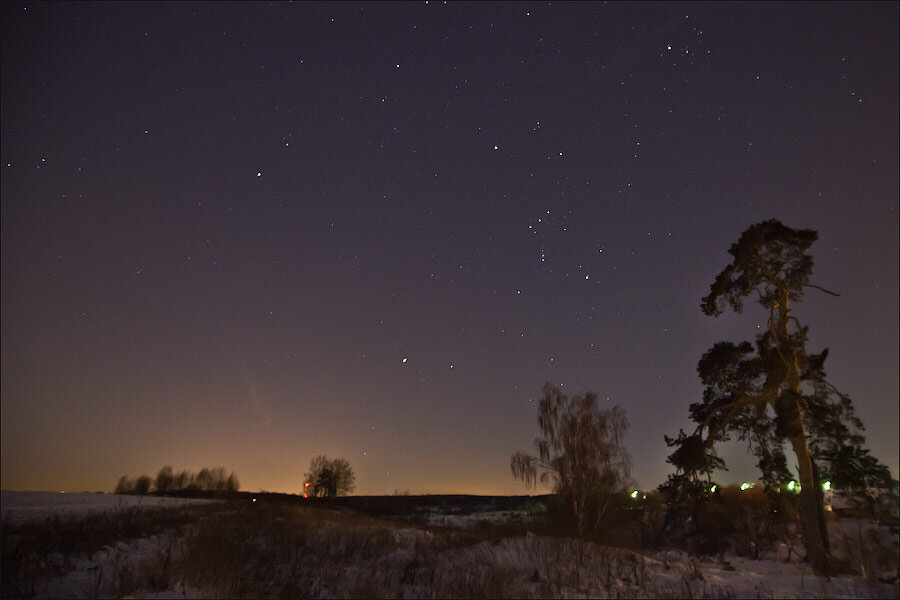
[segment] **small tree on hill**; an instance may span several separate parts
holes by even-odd
[[[740,441],[747,441],[756,456],[765,483],[777,487],[791,478],[784,452],[784,443],[789,443],[797,460],[800,485],[800,525],[809,560],[816,574],[828,574],[831,569],[821,483],[827,477],[847,488],[864,489],[868,486],[890,486],[890,472],[864,449],[863,425],[854,413],[851,400],[826,380],[823,366],[829,350],[816,354],[807,351],[807,329],[793,312],[793,304],[803,299],[805,289],[814,288],[833,295],[837,294],[809,282],[814,261],[807,251],[817,238],[816,231],[790,229],[775,219],[750,226],[729,250],[734,260],[719,273],[702,303],[703,313],[717,317],[729,307],[739,314],[747,297],[757,300],[768,313],[767,325],[753,343],[718,342],[700,359],[697,370],[706,388],[701,402],[689,405],[690,416],[698,424],[694,432],[665,440],[676,449],[669,459],[681,474],[707,473],[719,465],[711,447],[735,433]]]
[[[347,460],[342,458],[329,459],[324,455],[319,455],[311,460],[309,470],[304,476],[305,482],[309,483],[314,495],[321,497],[331,497],[349,494],[355,490],[355,475],[352,468]]]
[[[630,459],[623,445],[624,434],[629,425],[624,410],[618,406],[602,410],[598,405],[596,394],[589,392],[582,396],[567,397],[547,382],[544,386],[538,410],[538,423],[543,436],[535,440],[538,456],[519,451],[512,455],[511,466],[513,476],[524,481],[528,488],[539,482],[552,484],[554,491],[572,508],[580,534],[584,535],[595,528],[608,508],[614,495],[626,491],[629,481]]]

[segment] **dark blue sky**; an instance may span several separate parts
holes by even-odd
[[[810,329],[812,347],[831,347],[827,369],[834,384],[854,398],[874,453],[898,475],[898,4],[290,3],[2,3],[2,14],[2,488],[6,489],[111,489],[119,475],[219,465],[238,473],[244,488],[297,492],[310,457],[323,453],[347,458],[357,472],[358,493],[425,492],[522,493],[509,471],[509,457],[537,436],[535,401],[545,380],[576,394],[592,390],[625,408],[632,423],[627,442],[639,486],[656,487],[671,470],[662,436],[689,427],[687,406],[700,398],[696,361],[715,341],[752,339],[766,315],[753,305],[739,316],[705,317],[698,306],[742,230],[769,217],[818,232],[813,282],[841,292],[840,298],[810,292],[795,313]],[[721,480],[753,478],[752,459],[738,446],[722,453],[732,468]]]

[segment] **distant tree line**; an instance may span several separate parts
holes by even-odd
[[[129,494],[146,495],[152,492],[162,495],[185,492],[198,492],[231,493],[239,491],[240,485],[238,478],[233,472],[226,474],[224,467],[203,468],[196,474],[186,470],[176,473],[171,466],[164,466],[159,471],[154,479],[147,475],[143,475],[134,479],[124,475],[118,479],[114,494]]]

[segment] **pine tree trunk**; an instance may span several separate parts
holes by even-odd
[[[801,487],[800,496],[800,524],[808,559],[816,575],[831,575],[831,561],[828,549],[827,531],[824,521],[824,503],[817,475],[817,470],[810,452],[806,429],[803,422],[801,409],[799,405],[795,405],[789,428],[792,432],[789,439],[797,459]],[[798,399],[802,394],[798,353],[792,346],[788,328],[789,318],[789,294],[787,288],[782,288],[778,311],[778,342],[779,352],[785,361],[786,373],[785,388],[789,389]]]
[[[801,489],[799,498],[800,502],[800,524],[808,559],[816,575],[831,575],[831,565],[826,542],[824,538],[825,532],[820,528],[819,517],[818,497],[816,493],[816,487],[819,483],[814,476],[814,470],[806,436],[802,433],[790,438],[791,445],[797,457]]]
[[[816,462],[813,459],[812,463],[813,477],[817,484],[814,488],[816,495],[817,519],[818,524],[824,544],[826,552],[830,554],[830,542],[827,531],[827,524],[825,514],[824,492],[821,486],[821,479]]]

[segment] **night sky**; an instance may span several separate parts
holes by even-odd
[[[298,492],[310,459],[318,454],[347,458],[357,473],[357,493],[527,493],[509,471],[511,453],[532,448],[540,388],[546,380],[570,393],[597,392],[605,407],[621,403],[632,424],[626,440],[638,486],[653,489],[672,471],[663,437],[691,427],[687,406],[701,397],[696,361],[715,341],[753,339],[767,314],[751,302],[741,316],[705,317],[699,304],[742,231],[765,218],[819,231],[812,282],[842,293],[838,299],[811,289],[795,313],[810,329],[811,349],[831,348],[826,370],[832,382],[854,399],[874,455],[898,472],[898,3],[875,4],[306,3],[2,3],[2,488],[109,491],[120,476],[221,465],[239,476],[243,489]],[[732,469],[717,478],[724,483],[755,477],[754,460],[739,444],[721,452]]]

